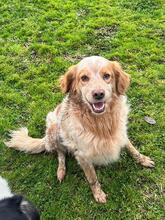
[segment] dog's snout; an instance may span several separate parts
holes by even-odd
[[[93,90],[92,93],[94,99],[99,100],[103,99],[105,95],[105,91],[103,90]]]

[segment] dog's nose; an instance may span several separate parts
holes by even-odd
[[[92,93],[94,99],[99,100],[103,99],[105,95],[105,94],[104,90],[93,90]]]

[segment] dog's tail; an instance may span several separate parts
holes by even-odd
[[[45,138],[40,139],[38,138],[33,138],[29,136],[28,135],[28,129],[26,128],[20,128],[20,129],[16,131],[13,131],[10,133],[11,139],[7,142],[4,143],[10,148],[14,148],[18,150],[33,154],[38,153],[39,153],[45,150]]]

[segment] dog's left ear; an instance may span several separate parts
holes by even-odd
[[[112,68],[115,76],[115,80],[116,88],[117,95],[124,95],[128,88],[130,84],[130,76],[126,73],[125,73],[118,62],[114,61],[112,63]]]
[[[72,66],[68,69],[68,70],[60,79],[60,84],[62,92],[66,93],[71,92],[75,92],[75,87],[76,71],[76,65]]]

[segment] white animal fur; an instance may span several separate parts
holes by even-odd
[[[0,200],[14,196],[12,195],[14,194],[12,194],[8,184],[6,180],[0,176]]]

